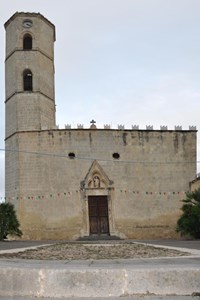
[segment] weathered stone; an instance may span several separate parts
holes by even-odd
[[[54,78],[54,52],[55,30],[54,25],[41,15],[32,13],[16,13],[5,23],[6,33],[6,172],[6,199],[15,205],[25,239],[74,239],[91,234],[91,228],[97,226],[97,234],[103,234],[106,227],[106,233],[123,238],[164,238],[177,237],[175,230],[177,220],[180,214],[181,201],[189,187],[189,182],[194,179],[196,172],[196,130],[189,131],[140,130],[135,127],[131,130],[125,130],[121,124],[118,130],[110,129],[85,129],[79,124],[78,129],[58,129],[55,125]],[[107,200],[107,210],[106,215],[96,217],[94,226],[88,202],[89,197]],[[23,91],[23,72],[28,69],[33,73],[33,91]],[[33,48],[29,50],[23,50],[23,38],[28,33],[32,38]],[[25,20],[32,20],[32,27],[28,28],[23,26]]]

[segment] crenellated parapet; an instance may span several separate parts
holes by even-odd
[[[189,127],[187,128],[183,128],[182,125],[176,125],[172,128],[170,128],[166,125],[161,125],[159,126],[161,127],[157,128],[152,125],[146,125],[145,128],[140,127],[140,126],[135,124],[130,127],[132,128],[127,127],[123,124],[119,124],[115,127],[110,124],[104,124],[102,128],[102,126],[99,127],[97,126],[95,121],[94,120],[95,124],[93,122],[92,125],[88,126],[88,127],[83,125],[85,124],[77,123],[77,125],[73,127],[71,124],[65,124],[64,129],[93,129],[116,130],[131,130],[135,131],[140,130],[145,131],[143,130],[150,131],[159,131],[157,130],[164,131],[173,131],[171,130],[178,131],[183,131],[187,130],[192,131],[197,131],[197,127],[193,125],[189,125]],[[59,128],[57,124],[57,127],[50,129],[55,129]],[[45,130],[44,126],[41,130]]]

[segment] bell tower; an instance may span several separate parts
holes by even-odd
[[[55,30],[55,26],[43,16],[39,13],[30,13],[17,12],[5,23],[6,37],[5,81],[6,89],[5,103],[6,107],[6,140],[17,132],[28,131],[37,131],[54,128],[55,124],[55,108],[54,75],[54,52]]]

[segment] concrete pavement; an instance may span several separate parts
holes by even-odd
[[[189,296],[134,296],[132,297],[123,297],[123,300],[196,300],[200,299],[199,297]],[[40,300],[59,300],[59,298],[43,298],[17,297],[0,297],[0,300]],[[119,300],[119,298],[113,297],[107,297],[105,298],[95,298],[95,300],[99,300],[97,299],[104,300]],[[68,298],[68,300],[82,300],[82,298]],[[94,298],[84,298],[84,300],[94,300]]]
[[[148,244],[153,245],[157,245],[169,247],[192,249],[200,250],[200,240],[120,240],[115,241],[111,240],[112,241],[107,240],[109,241],[100,241],[100,243],[121,243],[119,242],[125,243],[129,243],[136,242]],[[61,242],[69,242],[76,243],[76,241],[57,241],[53,240],[37,241],[33,241],[27,240],[29,241],[19,240],[6,240],[4,241],[0,241],[0,251],[7,250],[17,249],[22,248],[27,248],[40,246],[42,245],[53,244]],[[98,241],[94,241],[93,243],[98,243]],[[87,241],[82,242],[86,244]],[[78,243],[82,243],[79,240]],[[89,241],[90,244],[93,241]]]
[[[192,252],[191,256],[167,258],[148,259],[102,260],[61,261],[15,260],[0,259],[0,299],[7,300],[11,299],[20,300],[29,300],[30,297],[36,297],[40,299],[48,298],[52,299],[61,298],[68,299],[73,298],[88,298],[115,299],[119,297],[133,299],[156,300],[161,299],[168,300],[178,300],[174,295],[182,297],[180,299],[184,300],[195,299],[190,297],[200,295],[200,253],[199,246],[200,242],[195,243],[196,246],[188,242],[183,245],[179,244],[180,247],[173,247],[180,241],[176,241],[170,246],[165,245],[163,246],[182,249],[182,246],[190,252]],[[30,244],[23,244],[24,249],[26,245],[33,247],[38,246],[38,242],[33,242]],[[145,243],[151,244],[151,241],[142,241]],[[45,242],[39,242],[41,246]],[[158,240],[154,243],[158,245]],[[166,295],[171,295],[167,299]]]
[[[136,241],[135,239],[135,242],[140,242],[152,245],[156,245],[165,246],[169,248],[171,247],[182,248],[193,249],[200,250],[200,240],[140,240]]]
[[[191,296],[134,296],[132,297],[123,297],[123,300],[196,300],[200,299],[199,297]],[[40,300],[59,300],[59,298],[44,298],[20,297],[0,297],[0,300]],[[99,300],[97,299],[104,300],[119,300],[119,298],[115,297],[107,297],[105,298],[95,298],[95,300]],[[82,298],[68,298],[68,300],[82,300]],[[94,298],[87,298],[87,297],[83,299],[86,300],[94,300]]]
[[[3,240],[5,241],[0,241],[0,252],[4,251],[5,250],[16,250],[18,251],[20,249],[30,248],[35,247],[33,248],[43,245],[45,245],[58,243],[61,241],[36,241],[14,240]]]

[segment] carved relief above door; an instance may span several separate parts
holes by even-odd
[[[82,188],[88,189],[92,189],[109,188],[113,185],[113,182],[109,179],[107,175],[104,171],[103,169],[97,161],[95,160],[92,164],[84,180],[81,182]]]

